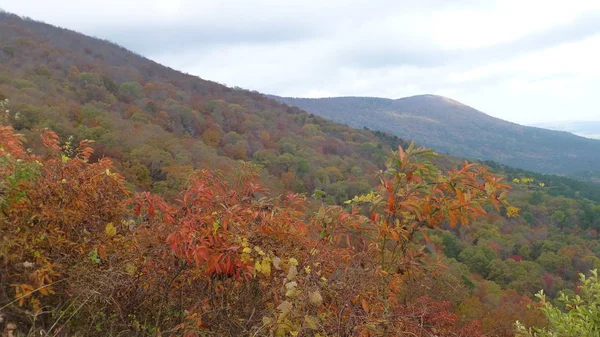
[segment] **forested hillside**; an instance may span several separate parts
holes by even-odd
[[[194,169],[205,168],[235,170],[237,160],[250,160],[265,167],[263,180],[276,190],[313,193],[317,189],[324,191],[330,203],[340,202],[354,195],[368,191],[376,182],[376,172],[383,167],[386,151],[404,143],[397,138],[342,126],[266,98],[259,93],[233,89],[167,68],[110,43],[8,14],[1,14],[0,98],[9,98],[8,107],[13,113],[3,115],[4,123],[10,123],[29,140],[34,140],[39,129],[48,128],[65,138],[73,136],[73,143],[83,139],[94,140],[95,158],[110,156],[127,179],[141,189],[168,193],[182,188],[182,179]],[[31,143],[35,150],[39,144]]]
[[[600,140],[584,138],[567,132],[555,131],[520,125],[492,117],[461,103],[444,97],[432,95],[422,95],[393,100],[381,98],[359,97],[344,97],[313,99],[270,96],[284,103],[297,106],[317,115],[358,128],[366,127],[375,130],[385,131],[456,156],[474,159],[492,160],[506,165],[543,173],[573,175],[598,182],[600,177],[598,170],[600,166]]]
[[[559,292],[578,293],[578,274],[600,267],[600,189],[561,177],[540,175],[491,163],[489,167],[435,154],[387,133],[347,127],[276,102],[256,92],[230,88],[161,66],[111,43],[2,12],[0,16],[0,311],[0,333],[17,336],[447,336],[514,336],[517,319],[525,326],[551,327],[532,295],[543,288],[552,301]]]

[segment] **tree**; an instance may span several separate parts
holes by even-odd
[[[407,274],[423,272],[430,261],[424,250],[424,246],[417,243],[420,236],[428,241],[426,230],[441,230],[446,224],[453,228],[458,225],[466,226],[478,216],[485,215],[482,205],[489,202],[498,209],[502,205],[508,208],[507,214],[514,214],[515,210],[504,200],[508,186],[502,183],[502,179],[488,172],[485,167],[467,163],[446,173],[442,172],[429,161],[434,155],[433,151],[423,148],[415,148],[413,143],[405,150],[399,147],[388,162],[388,169],[382,173],[379,192],[356,197],[348,203],[358,203],[365,202],[371,205],[369,214],[370,224],[376,233],[370,243],[372,258],[370,264],[374,267],[378,280],[372,290],[362,289],[366,293],[359,295],[367,301],[362,306],[369,308],[368,322],[379,321],[384,323],[376,324],[373,331],[384,335],[402,334],[403,330],[390,323],[394,314],[394,309],[398,307],[398,286]],[[326,226],[321,233],[322,238],[334,234],[338,236],[349,233],[344,231],[330,232]]]
[[[557,300],[562,305],[558,308],[549,301],[542,290],[535,296],[540,299],[541,305],[540,309],[546,316],[549,322],[549,328],[544,328],[534,327],[527,329],[518,321],[516,322],[517,336],[526,337],[551,337],[570,336],[593,337],[600,336],[600,281],[597,270],[593,270],[588,278],[584,274],[580,274],[581,285],[579,288],[579,294],[574,296],[568,296],[564,292],[560,292]]]
[[[219,145],[221,138],[222,134],[223,133],[218,130],[214,129],[208,129],[202,134],[202,138],[205,144],[211,147],[215,148]]]
[[[1,305],[3,317],[17,323],[21,327],[48,320],[53,311],[63,308],[68,315],[86,315],[87,310],[107,300],[106,284],[111,284],[115,292],[119,286],[115,280],[128,273],[121,269],[123,258],[131,263],[139,261],[130,255],[135,252],[130,240],[120,235],[127,230],[121,223],[126,210],[125,201],[129,194],[125,188],[123,178],[114,172],[110,160],[105,158],[95,163],[88,162],[92,152],[89,141],[83,141],[75,148],[68,142],[61,146],[55,133],[48,131],[41,138],[46,147],[46,156],[40,157],[24,151],[21,142],[10,127],[0,127],[0,185],[2,189],[0,200],[0,251]],[[113,274],[98,272],[107,264],[116,267]],[[56,326],[67,322],[59,318],[54,320]],[[55,332],[48,324],[46,332],[49,336]],[[71,292],[76,293],[86,298],[72,297]],[[69,308],[76,305],[81,307],[74,312]]]
[[[476,272],[482,276],[487,277],[489,270],[491,261],[497,258],[497,254],[487,243],[483,243],[476,246],[471,246],[464,249],[459,255],[459,260],[467,265],[471,271]]]
[[[133,98],[136,99],[140,98],[143,92],[143,89],[141,85],[137,82],[126,82],[120,85],[119,92],[123,95],[128,96]]]

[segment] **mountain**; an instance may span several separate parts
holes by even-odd
[[[560,122],[556,122],[540,123],[534,124],[531,126],[544,128],[554,130],[565,131],[584,137],[589,138],[600,139],[600,121],[564,121]]]
[[[38,137],[44,128],[52,129],[63,139],[71,139],[71,145],[85,139],[93,140],[94,160],[104,157],[112,158],[117,168],[137,190],[147,190],[174,197],[194,169],[218,169],[228,174],[234,174],[249,161],[261,166],[262,181],[272,190],[306,193],[310,195],[317,190],[325,191],[327,203],[338,203],[369,190],[378,183],[377,172],[385,166],[387,152],[407,143],[395,136],[350,128],[309,114],[297,108],[284,105],[257,92],[231,88],[168,68],[112,43],[7,13],[0,13],[0,100],[9,99],[4,105],[8,112],[0,114],[0,123],[12,126],[27,139],[27,146],[40,153],[43,147]]]
[[[412,149],[400,153],[386,165],[391,150],[408,142],[388,133],[347,127],[273,100],[257,92],[229,88],[163,66],[109,42],[0,12],[0,281],[0,336],[93,336],[332,336],[381,335],[513,337],[516,319],[528,327],[549,325],[530,297],[542,288],[550,301],[577,286],[578,274],[600,267],[600,186],[555,176],[538,175],[489,162],[491,172],[505,174],[513,187],[504,206],[493,208],[506,185],[495,176],[468,164],[444,174],[429,164],[411,161],[428,152]],[[445,169],[456,168],[461,160],[443,154],[435,164]],[[460,112],[448,119],[469,123],[481,114],[475,111],[465,118]],[[364,194],[347,204],[347,199]]]
[[[414,140],[421,144],[461,157],[489,160],[524,169],[545,173],[569,175],[597,171],[600,167],[600,140],[594,140],[574,135],[570,133],[520,125],[496,118],[448,98],[434,95],[421,95],[398,99],[391,99],[364,97],[342,97],[313,99],[270,96],[284,103],[302,108],[311,113],[354,127],[361,127],[393,133],[403,138]]]

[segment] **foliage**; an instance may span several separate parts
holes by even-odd
[[[600,300],[600,281],[598,278],[597,270],[593,270],[590,277],[580,274],[580,284],[577,295],[571,296],[561,292],[557,298],[557,302],[561,304],[559,307],[554,306],[546,297],[542,289],[536,296],[541,300],[541,307],[539,308],[547,317],[549,324],[549,328],[540,328],[534,327],[527,329],[519,322],[516,323],[518,332],[517,336],[542,337],[569,336],[578,336],[591,337],[600,335],[600,309],[597,307]]]
[[[404,334],[451,336],[512,336],[517,318],[527,327],[547,324],[540,310],[528,310],[531,295],[541,287],[551,300],[559,291],[570,294],[578,281],[577,274],[600,267],[600,207],[597,187],[561,177],[541,175],[492,164],[491,172],[505,174],[514,189],[504,195],[507,185],[480,165],[462,164],[458,159],[411,147],[403,139],[383,132],[348,128],[273,101],[256,92],[229,88],[169,69],[106,42],[4,13],[0,15],[3,51],[0,55],[0,100],[0,123],[18,128],[19,136],[9,127],[0,128],[0,285],[0,331],[14,323],[20,333],[57,335],[257,335],[387,335]]]
[[[533,179],[539,183],[534,185],[544,184],[546,193],[555,196],[562,196],[572,198],[585,198],[596,202],[600,202],[600,185],[596,183],[591,183],[558,175],[551,175],[528,171],[504,165],[491,161],[484,162],[493,172],[501,172],[512,180],[526,178]]]
[[[73,136],[74,143],[84,139],[95,140],[90,146],[95,150],[92,160],[105,157],[113,159],[116,170],[139,190],[159,192],[169,199],[180,191],[179,177],[173,177],[182,166],[197,169],[216,169],[233,172],[240,166],[239,161],[250,161],[263,166],[260,181],[274,191],[312,194],[318,188],[327,193],[326,201],[330,204],[338,203],[370,190],[377,184],[376,172],[385,167],[385,158],[393,148],[406,143],[397,137],[383,140],[371,131],[352,129],[283,105],[255,92],[230,88],[173,70],[150,61],[112,44],[6,13],[0,14],[1,45],[12,48],[12,54],[0,53],[0,75],[8,80],[0,84],[1,96],[11,98],[10,114],[3,113],[2,120],[28,137],[27,147],[38,154],[43,151],[42,144],[36,141],[41,129],[50,128],[63,138]],[[325,179],[321,174],[332,168],[338,169],[336,173],[327,172],[333,179]],[[372,144],[375,150],[363,151],[365,144]]]
[[[440,229],[445,223],[466,225],[474,216],[483,215],[482,202],[504,203],[505,186],[481,167],[465,164],[460,168],[444,174],[426,161],[430,151],[412,148],[397,150],[383,175],[380,191],[356,198],[356,203],[369,202],[370,210],[363,216],[358,204],[349,212],[338,206],[323,206],[315,213],[306,213],[308,202],[297,193],[273,198],[257,181],[259,171],[250,164],[229,178],[212,171],[198,170],[175,202],[147,192],[129,195],[122,176],[114,173],[110,160],[90,161],[92,151],[86,140],[74,148],[68,140],[61,145],[55,133],[47,131],[42,138],[47,150],[43,157],[26,152],[10,126],[1,128],[3,158],[2,183],[8,187],[2,210],[2,307],[2,317],[20,332],[93,336],[126,332],[130,335],[214,334],[219,335],[355,335],[436,333],[441,336],[482,336],[480,322],[459,317],[452,303],[425,295],[405,303],[401,300],[408,292],[403,286],[410,275],[427,275],[430,263],[417,233],[426,238],[425,228]],[[21,175],[27,165],[33,166],[35,174]],[[5,184],[16,176],[22,177],[15,183]]]
[[[461,103],[448,98],[434,95],[420,95],[398,99],[363,97],[300,98],[269,96],[281,102],[301,108],[316,115],[357,128],[367,128],[398,136],[455,156],[483,160],[491,160],[513,167],[550,174],[566,175],[598,183],[600,179],[598,168],[600,164],[600,140],[584,138],[570,133],[519,125],[492,117]]]

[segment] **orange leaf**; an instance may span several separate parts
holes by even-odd
[[[367,299],[362,298],[364,299],[361,299],[361,304],[362,308],[365,312],[369,312],[369,308],[368,303],[366,300]]]
[[[426,243],[429,244],[430,242],[430,240],[428,236],[424,231],[422,234],[424,238]]]
[[[395,196],[392,194],[389,195],[387,203],[388,203],[388,208],[391,213],[394,209],[395,203]]]

